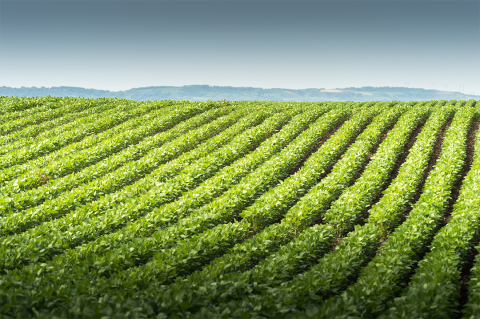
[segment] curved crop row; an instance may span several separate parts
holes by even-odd
[[[105,104],[88,108],[86,110],[75,113],[67,114],[61,118],[34,126],[30,126],[23,131],[17,131],[11,134],[0,137],[5,143],[0,150],[0,155],[4,156],[9,153],[17,151],[21,151],[22,148],[27,148],[38,143],[38,140],[54,138],[60,134],[64,134],[73,130],[80,124],[89,122],[100,116],[109,112],[116,105]],[[26,138],[20,138],[23,133]],[[30,139],[28,135],[34,135]],[[11,142],[10,139],[14,139]]]
[[[405,150],[404,148],[410,136],[419,123],[430,115],[429,108],[415,108],[403,116],[390,132],[385,140],[380,146],[361,176],[352,186],[345,190],[339,198],[334,202],[329,210],[325,213],[323,222],[333,226],[337,231],[339,237],[343,236],[350,231],[364,218],[365,212],[379,194],[387,181],[399,157]]]
[[[133,118],[100,133],[91,135],[80,141],[68,145],[60,149],[42,156],[32,159],[22,164],[15,165],[6,169],[0,170],[0,184],[3,187],[8,184],[13,184],[12,180],[21,178],[22,175],[30,174],[34,171],[39,175],[41,175],[41,169],[46,166],[58,162],[66,156],[70,156],[78,152],[83,151],[103,141],[123,132],[128,129],[136,127],[143,123],[141,116],[140,118]],[[14,188],[16,193],[17,192],[21,191],[21,181],[18,190]],[[147,119],[150,113],[145,116]]]
[[[97,102],[96,100],[92,100],[90,99],[86,101],[82,100],[79,102],[77,98],[73,98],[65,97],[67,98],[49,97],[42,97],[39,101],[34,107],[27,109],[23,110],[19,110],[0,114],[0,121],[8,121],[15,120],[19,118],[30,116],[36,113],[44,112],[53,109],[60,107],[67,103],[82,103],[89,104]],[[12,98],[4,97],[0,97],[0,103],[2,106],[3,110],[7,104],[8,105]]]
[[[0,144],[2,145],[14,142],[21,139],[34,138],[43,132],[51,130],[61,125],[63,125],[73,121],[84,114],[92,114],[84,111],[95,109],[99,112],[102,110],[106,110],[115,106],[114,104],[100,103],[97,105],[92,105],[91,101],[88,102],[78,103],[71,103],[78,106],[68,105],[66,114],[62,114],[60,117],[56,117],[52,119],[41,122],[35,125],[30,125],[24,128],[19,128],[8,134],[0,136]],[[65,105],[65,101],[58,102],[61,106]],[[44,110],[48,110],[51,108],[44,108]],[[1,122],[1,115],[0,120]]]
[[[210,201],[248,174],[266,160],[284,147],[313,120],[326,110],[311,111],[304,115],[300,115],[279,132],[259,146],[256,150],[230,166],[224,168],[211,178],[203,182],[200,186],[181,197],[179,201],[172,203],[152,212],[129,225],[118,234],[124,242],[128,238],[135,240],[126,242],[118,249],[105,251],[89,257],[86,261],[90,270],[88,275],[92,274],[95,269],[104,274],[120,266],[126,267],[127,258],[116,258],[125,255],[123,251],[127,248],[128,259],[133,262],[144,259],[159,248],[157,240],[151,241],[148,237],[143,240],[139,237],[136,241],[137,236],[144,237],[161,225],[155,225],[161,222],[164,226],[174,222],[190,211],[206,202]],[[174,238],[162,238],[164,246]],[[102,223],[109,224],[116,222],[102,219]],[[136,252],[132,254],[132,247],[137,247]],[[186,234],[174,234],[182,237]],[[82,268],[86,269],[86,264],[82,264]],[[183,203],[189,206],[178,205]]]
[[[159,124],[165,131],[150,137],[138,144],[128,147],[123,151],[94,165],[88,166],[79,172],[57,179],[49,180],[42,186],[41,181],[37,181],[40,187],[22,192],[18,189],[23,187],[29,181],[19,178],[8,184],[15,190],[0,199],[0,208],[3,216],[2,220],[6,227],[9,218],[14,220],[17,216],[23,216],[22,219],[28,220],[27,216],[36,210],[42,209],[43,205],[35,207],[37,205],[52,203],[57,196],[68,196],[69,192],[74,192],[79,188],[86,187],[98,180],[108,173],[107,177],[122,169],[125,173],[125,169],[136,171],[135,161],[127,161],[135,158],[141,162],[149,159],[149,155],[156,152],[151,148],[159,147],[169,140],[177,138],[183,134],[204,124],[230,111],[224,108],[218,110],[214,109],[204,113],[191,117],[191,112],[167,114]],[[69,158],[71,152],[67,152],[64,156],[65,160],[63,163],[54,162],[52,166],[65,164],[68,170]],[[49,213],[53,213],[64,206],[60,205]],[[88,150],[93,148],[87,148],[85,152],[88,158]],[[36,216],[41,223],[43,217]],[[73,168],[78,163],[72,163]],[[4,228],[2,224],[0,231]],[[80,151],[75,154],[82,154]],[[112,164],[112,167],[105,165]],[[32,173],[34,178],[36,173]],[[7,189],[6,185],[2,189]],[[96,190],[101,191],[101,187]],[[102,195],[97,193],[97,197]],[[174,125],[181,122],[178,126]]]
[[[35,188],[41,185],[38,176],[41,174],[48,177],[48,182],[66,175],[75,171],[73,165],[81,167],[86,167],[91,162],[97,161],[102,159],[99,155],[95,154],[96,149],[103,147],[113,148],[112,155],[118,146],[118,140],[125,139],[126,148],[130,144],[134,145],[136,140],[129,141],[128,138],[133,139],[128,135],[134,132],[140,135],[137,137],[142,139],[158,132],[155,125],[160,124],[158,130],[161,131],[170,128],[162,124],[166,121],[160,115],[168,116],[166,110],[154,110],[142,116],[133,118],[100,133],[94,136],[103,135],[104,138],[97,139],[97,143],[73,153],[67,151],[61,161],[54,161],[42,167],[37,167],[31,164],[29,170],[10,181],[5,181],[5,185],[0,188],[0,192],[9,196]],[[80,156],[85,154],[91,154],[87,162]],[[148,135],[148,131],[144,132],[150,128],[154,131]],[[75,158],[75,160],[70,160],[70,158]]]
[[[83,184],[78,187],[55,198],[55,196],[41,205],[27,210],[9,214],[1,219],[0,233],[4,235],[13,234],[20,232],[49,220],[59,217],[83,204],[93,201],[108,193],[114,193],[120,188],[141,178],[163,163],[175,158],[226,128],[241,116],[241,112],[237,112],[230,116],[222,117],[216,120],[214,119],[232,110],[226,108],[219,110],[212,110],[184,122],[177,127],[158,135],[156,139],[148,141],[146,148],[134,148],[125,155],[135,156],[137,152],[144,156],[139,160],[130,162],[122,166],[120,162],[120,168],[104,176]],[[39,195],[40,199],[50,193],[48,185]],[[170,137],[174,137],[172,141],[166,143]],[[73,178],[82,174],[69,175]],[[52,183],[53,188],[60,186]],[[159,146],[152,150],[152,146]],[[86,168],[88,173],[91,168]],[[213,123],[207,123],[213,119]]]
[[[118,274],[108,279],[111,284],[125,288],[130,290],[134,287],[142,288],[141,290],[137,290],[135,294],[143,294],[146,283],[154,276],[156,283],[151,287],[146,285],[146,290],[150,295],[157,290],[159,284],[175,277],[175,273],[180,274],[190,269],[198,267],[210,258],[216,256],[234,243],[244,239],[251,233],[251,226],[244,220],[239,223],[220,225],[204,233],[199,237],[195,236],[170,250],[154,255],[153,260],[140,268],[133,268],[129,270]],[[229,271],[239,270],[238,267],[243,267],[237,262],[241,262],[244,267],[250,265],[270,251],[276,247],[280,242],[284,242],[285,238],[288,233],[287,227],[283,227],[281,232],[276,229],[268,229],[256,236],[251,240],[239,245],[233,254],[238,256],[229,256],[232,262],[236,258],[234,264],[230,263]],[[386,119],[380,120],[379,126],[385,125],[395,120],[396,116],[387,114]],[[257,247],[253,246],[249,247],[251,243],[257,241]],[[171,262],[177,261],[176,268]],[[248,252],[249,258],[244,254]],[[214,270],[221,270],[215,267]],[[222,270],[227,270],[227,268],[222,268]],[[239,251],[243,254],[238,255]],[[250,249],[254,247],[259,249]],[[197,254],[201,251],[201,255]]]
[[[1,105],[0,114],[3,115],[10,114],[16,112],[22,111],[41,106],[51,101],[56,101],[61,98],[48,96],[44,97],[19,97],[13,96],[15,97],[0,96]]]
[[[326,111],[325,109],[318,109],[299,115],[295,118],[279,132],[264,142],[254,151],[231,165],[224,168],[211,178],[206,180],[196,188],[186,193],[176,201],[160,207],[126,227],[123,237],[133,239],[126,242],[116,249],[92,256],[88,261],[92,270],[97,270],[105,274],[111,271],[128,268],[129,263],[137,264],[146,260],[161,247],[168,247],[177,240],[191,236],[207,226],[195,222],[199,215],[196,209],[214,200],[243,180],[247,176],[258,167],[284,148],[313,121],[322,113]],[[328,126],[329,121],[324,116],[320,119]],[[178,220],[179,225],[166,228],[168,225],[175,224]],[[128,258],[117,258],[124,255],[128,253]],[[213,222],[209,222],[209,227],[213,227]],[[138,247],[132,251],[131,247]]]
[[[93,106],[84,111],[69,113],[63,116],[50,121],[46,121],[36,125],[29,126],[23,129],[4,136],[0,136],[0,144],[7,146],[1,149],[1,154],[7,153],[12,150],[27,146],[34,143],[34,139],[47,138],[57,135],[59,131],[66,130],[75,125],[74,121],[94,113],[99,113],[113,107],[106,104],[97,106]]]
[[[243,136],[236,137],[232,145],[221,148],[238,134],[242,131],[263,121],[268,113],[256,112],[235,124],[224,132],[219,134],[193,150],[184,154],[175,160],[169,162],[161,166],[145,178],[138,181],[134,184],[128,186],[119,192],[108,195],[97,201],[86,205],[79,211],[73,213],[71,217],[65,218],[75,218],[83,214],[87,214],[91,220],[96,215],[108,209],[113,209],[117,205],[132,198],[146,193],[150,188],[161,185],[160,183],[172,178],[195,160],[207,156],[220,148],[220,152],[230,149],[241,141]],[[93,242],[80,247],[87,254],[100,248],[109,249],[105,244],[106,236],[98,238],[102,241],[102,245],[97,245]],[[123,234],[112,233],[106,237],[111,239],[113,243],[118,243],[131,238],[131,232],[128,231]],[[87,223],[84,231],[79,231],[74,234],[77,242],[83,232],[89,234],[92,229]],[[73,255],[72,258],[77,261],[83,259],[82,254],[77,255],[78,251],[72,250]],[[68,229],[69,222],[65,223]],[[98,218],[102,218],[101,214]]]
[[[160,147],[165,143],[185,134],[190,130],[231,112],[233,108],[223,108],[212,110],[185,121],[168,130],[172,126],[181,121],[182,117],[175,114],[163,116],[158,120],[153,119],[150,123],[137,129],[131,130],[104,141],[98,146],[67,156],[60,162],[55,162],[46,167],[42,168],[42,175],[53,176],[53,180],[38,188],[17,194],[12,190],[3,193],[16,194],[8,198],[0,198],[0,211],[16,212],[41,204],[46,200],[50,200],[67,191],[79,185],[101,177],[119,168],[125,164],[137,160],[146,155],[154,148]],[[12,181],[10,189],[15,185],[15,190],[21,187],[25,190],[39,184],[37,175],[32,173]],[[231,125],[238,120],[246,111],[236,112],[229,117]],[[195,138],[195,133],[191,132],[187,137]],[[122,147],[121,152],[116,152],[118,147]],[[70,173],[74,174],[59,178]]]
[[[241,174],[246,174],[257,166],[272,154],[278,151],[297,135],[310,123],[317,118],[320,114],[325,112],[325,108],[322,109],[311,111],[304,115],[300,115],[286,126],[278,133],[266,141],[258,148],[254,152],[249,154],[231,166],[225,168],[223,174],[217,174],[218,178],[216,180],[220,178],[228,178],[228,174],[233,174],[233,180],[241,178]],[[84,276],[77,271],[78,279],[79,280]],[[80,269],[85,268],[86,265],[81,265]],[[72,276],[72,269],[68,273]],[[96,262],[90,266],[94,266],[98,263]],[[65,265],[60,267],[64,268]],[[90,262],[90,259],[86,261]],[[231,167],[234,169],[229,169]]]
[[[210,298],[214,299],[217,298],[217,302],[220,303],[222,299],[230,294],[237,295],[237,296],[242,294],[237,293],[243,289],[250,291],[257,291],[271,289],[274,285],[269,285],[269,283],[259,278],[255,279],[250,276],[256,271],[259,273],[267,273],[271,275],[276,274],[281,277],[285,274],[281,270],[287,268],[293,273],[289,275],[293,276],[296,266],[294,266],[297,262],[295,259],[292,263],[291,267],[283,265],[274,266],[270,263],[265,263],[263,267],[269,266],[268,270],[257,267],[246,274],[241,274],[234,275],[234,278],[239,279],[239,283],[234,279],[230,281],[223,279],[214,286],[217,287],[210,292],[207,288],[208,293],[203,291],[200,295],[196,297],[197,307],[203,306],[207,306],[209,303],[204,300]],[[362,177],[369,176],[369,171],[372,171],[376,167],[378,167],[378,163],[385,161],[385,155],[388,161],[388,155],[392,149],[398,148],[403,146],[408,138],[408,129],[404,133],[405,125],[408,124],[413,126],[409,129],[412,131],[416,125],[423,117],[426,111],[424,110],[419,112],[408,113],[404,116],[402,118],[399,123],[389,135],[389,138],[383,142],[378,150],[379,154],[374,157]],[[299,216],[301,216],[307,220],[312,220],[312,216],[307,216],[313,213],[306,210],[302,211],[295,211],[299,214],[294,214],[290,211],[280,225],[271,226],[270,228],[281,228],[286,235],[289,231],[291,236],[291,234],[302,230],[291,226],[299,221]],[[342,169],[341,165],[335,167],[332,174],[322,181],[319,185],[328,186],[334,183],[333,181],[344,180],[353,177],[356,173],[354,171],[345,177],[345,168],[349,166],[344,164]],[[344,163],[348,163],[347,157],[350,161],[354,154],[359,155],[363,153],[357,151],[362,148],[362,144],[366,142],[364,138],[363,142],[360,136],[356,151],[354,145],[352,146],[354,151],[350,151],[350,156],[346,156],[338,163],[341,163],[344,159]],[[330,233],[336,229],[329,226],[321,226],[322,231]],[[323,245],[330,243],[330,248],[332,243],[330,239],[327,238]],[[226,313],[231,313],[225,307],[219,312],[226,311]],[[162,297],[162,302],[166,303],[168,298]],[[392,156],[396,157],[400,154],[394,152]],[[400,109],[397,114],[398,117],[402,112]],[[207,283],[212,281],[210,279],[206,279]],[[192,305],[192,300],[189,300],[189,305]],[[321,214],[321,209],[320,211],[313,214]],[[369,138],[371,139],[375,139],[375,135]],[[405,134],[402,138],[398,135]],[[202,311],[203,316],[207,314]],[[298,268],[303,264],[299,263]],[[174,290],[179,288],[174,286]],[[377,134],[377,140],[379,137],[378,132]],[[361,178],[358,182],[362,182]],[[205,283],[201,283],[202,287]],[[265,305],[268,307],[268,303],[266,303]],[[380,129],[380,134],[383,132]],[[299,203],[305,200],[303,199]],[[304,253],[308,254],[308,251]],[[272,291],[268,291],[269,294]],[[183,305],[182,308],[186,308]]]
[[[0,190],[0,317],[77,318],[333,318],[459,317],[466,301],[465,318],[477,318],[480,266],[472,266],[480,225],[478,196],[480,152],[472,152],[474,145],[479,149],[480,137],[473,141],[480,117],[478,101],[346,102],[309,103],[244,101],[240,102],[130,101],[122,99],[32,98],[0,98]]]
[[[115,214],[127,221],[135,219],[145,213],[150,209],[163,202],[172,200],[184,190],[170,186],[183,184],[188,187],[195,182],[184,177],[190,175],[200,182],[204,176],[212,175],[216,170],[211,168],[202,172],[199,168],[212,163],[223,155],[222,150],[230,148],[233,154],[224,160],[232,160],[246,152],[263,138],[283,124],[288,118],[288,114],[280,114],[269,119],[265,123],[238,136],[228,145],[213,154],[192,165],[178,176],[154,187],[140,197],[130,198],[128,202],[119,207],[115,206],[107,210],[97,210],[97,214]],[[17,256],[13,252],[12,248],[17,247],[22,250],[26,250],[29,254],[39,252],[45,256],[47,248],[50,253],[57,253],[65,249],[96,238],[100,233],[94,233],[89,224],[80,231],[86,220],[95,216],[91,205],[86,209],[73,212],[65,217],[39,226],[23,234],[7,237],[3,241],[4,247],[11,247],[6,251],[12,258],[0,258],[3,261],[16,260]],[[181,153],[181,143],[172,142],[156,150],[167,162],[169,153],[173,151]],[[115,225],[105,225],[97,230],[101,233]],[[52,247],[51,242],[56,239],[56,243],[69,243],[66,247],[62,244]],[[35,245],[25,245],[25,241],[29,242],[29,238]],[[74,225],[78,225],[75,232],[69,231]],[[37,240],[38,236],[42,236],[42,241]],[[188,142],[180,138],[180,142]],[[59,204],[54,201],[52,205]],[[70,238],[65,238],[70,233]],[[17,259],[26,261],[25,258]],[[217,163],[221,164],[220,159]],[[241,138],[250,138],[245,140]]]
[[[78,215],[87,214],[95,215],[100,213],[105,210],[110,209],[132,198],[145,193],[157,184],[172,178],[193,162],[212,153],[231,141],[237,135],[249,128],[257,125],[266,118],[266,113],[259,112],[255,112],[243,119],[239,120],[236,124],[202,144],[195,149],[180,156],[176,159],[162,165],[152,173],[132,184],[113,194],[109,194],[94,202],[88,203],[80,208],[70,216],[63,217],[68,223],[68,218],[74,218]],[[126,232],[121,229],[117,232],[101,236],[95,241],[86,243],[74,249],[68,249],[64,254],[54,257],[48,269],[54,269],[57,267],[52,265],[62,265],[60,268],[70,264],[75,264],[86,259],[91,259],[90,255],[98,253],[101,254],[110,249],[115,245],[132,239],[131,232]],[[83,237],[83,232],[79,230],[71,240],[79,241],[73,238]],[[56,251],[50,252],[46,251],[46,255],[53,255]],[[28,254],[37,254],[40,253],[34,250]],[[87,227],[86,231],[91,230]],[[101,242],[100,246],[97,242]]]
[[[116,287],[122,287],[119,293],[121,295],[124,289],[135,291],[135,295],[142,294],[155,295],[162,282],[167,282],[178,275],[186,273],[200,266],[213,257],[217,256],[237,242],[242,241],[252,232],[252,226],[244,219],[241,223],[225,224],[219,225],[199,236],[195,236],[164,252],[157,253],[150,262],[139,268],[133,268],[101,281],[104,285],[97,285],[99,293],[107,286]],[[202,272],[210,272],[214,270],[223,274],[229,271],[237,271],[248,268],[277,248],[279,244],[284,243],[292,233],[289,229],[293,225],[288,221],[268,228],[244,243],[236,246],[231,253],[217,259]],[[395,109],[382,115],[367,128],[366,132],[359,137],[360,141],[357,146],[364,145],[362,149],[367,156],[380,137],[384,129],[396,121],[404,109]],[[147,285],[154,278],[155,283]],[[227,263],[230,267],[224,267]],[[370,112],[371,116],[375,114]]]
[[[399,284],[401,280],[408,278],[412,267],[425,245],[433,236],[443,215],[450,194],[451,188],[464,164],[465,152],[465,139],[472,117],[471,110],[462,110],[457,112],[444,140],[442,151],[434,169],[427,179],[421,197],[415,204],[406,221],[395,230],[381,248],[379,252],[365,268],[363,268],[357,281],[353,286],[348,288],[343,294],[328,301],[322,309],[326,316],[336,315],[340,317],[359,316],[376,317],[385,310],[385,304],[400,289]],[[371,229],[375,225],[384,228],[384,232],[395,225],[398,220],[398,216],[372,217]],[[341,306],[345,301],[345,307]]]
[[[464,209],[464,207],[472,210],[477,216],[480,215],[477,208],[480,207],[480,203],[478,203],[478,195],[479,191],[478,181],[480,180],[479,171],[480,171],[479,164],[480,137],[477,133],[475,148],[476,152],[474,163],[472,167],[471,173],[467,176],[468,180],[463,187],[465,188],[463,196],[464,199],[461,206],[459,205],[458,211]],[[480,258],[478,254],[475,259],[473,268],[471,270],[471,275],[469,285],[468,300],[465,306],[463,318],[470,319],[479,318],[480,310]],[[480,247],[476,246],[477,251]],[[454,280],[458,280],[456,277]]]
[[[272,256],[271,260],[265,261],[247,273],[238,273],[222,279],[211,293],[207,287],[196,298],[196,302],[189,300],[190,305],[195,304],[197,308],[211,304],[218,304],[232,299],[236,299],[245,294],[260,293],[279,285],[282,281],[291,280],[294,275],[304,270],[307,265],[312,265],[310,261],[305,262],[302,257],[288,260],[287,256],[293,253],[290,249],[285,249]],[[377,186],[381,184],[381,180],[386,178],[393,167],[395,160],[401,152],[411,132],[428,113],[426,109],[414,109],[402,117],[392,131],[388,133],[388,138],[383,142],[360,178],[353,187],[348,188],[332,206],[337,207],[353,189],[363,185],[360,189],[371,189],[366,183],[373,183]],[[315,247],[309,246],[312,251],[303,248],[302,253],[308,256],[311,252],[315,258],[320,258],[326,251],[325,247],[331,249],[335,233],[342,233],[342,228],[334,221],[330,221],[327,214],[325,220],[326,225],[315,226],[315,231],[322,233],[323,239],[319,244],[322,249],[318,252]],[[274,263],[278,259],[284,259],[284,263]],[[202,282],[200,286],[208,286],[206,282]],[[302,242],[297,240],[297,245],[301,246]],[[389,163],[389,167],[385,167],[385,162]],[[363,202],[363,207],[369,204]],[[162,298],[163,303],[168,298]],[[175,285],[172,289],[179,289]],[[327,213],[332,211],[331,208]]]
[[[380,244],[381,238],[387,235],[399,222],[402,215],[406,210],[410,202],[413,198],[423,177],[426,166],[432,153],[433,147],[442,126],[452,114],[452,110],[441,110],[434,113],[427,122],[412,148],[404,164],[400,168],[398,176],[387,189],[378,203],[373,206],[369,213],[369,217],[365,225],[354,229],[342,243],[337,246],[333,257],[349,261],[332,267],[330,273],[334,272],[338,274],[332,277],[331,285],[336,287],[341,286],[345,287],[355,278],[359,268],[373,257]],[[377,303],[376,294],[363,291],[359,294],[354,290],[360,288],[349,288],[339,296],[328,299],[320,308],[320,314],[325,317],[337,316],[342,317],[358,315],[363,312],[368,302]],[[333,262],[335,258],[328,261]]]
[[[246,312],[251,314],[254,313],[265,315],[271,311],[273,311],[274,316],[281,316],[296,308],[299,301],[298,296],[303,291],[308,291],[307,296],[316,302],[320,296],[316,295],[313,290],[308,288],[313,286],[312,285],[324,287],[323,283],[318,283],[317,278],[303,277],[306,275],[302,275],[298,278],[306,280],[300,280],[299,285],[293,286],[294,282],[283,287],[279,291],[285,290],[289,295],[284,298],[280,295],[274,294],[275,290],[266,290],[267,292],[259,298],[254,298],[222,305],[221,307],[213,312],[203,309],[199,316],[216,317],[214,316],[226,317],[245,316]],[[344,258],[338,258],[335,260],[330,260],[323,262],[314,268],[321,270],[332,266],[340,267],[344,265],[348,267],[348,259]],[[360,236],[352,241],[355,245],[359,239],[361,248],[362,237]],[[352,253],[356,256],[363,254],[354,250]],[[310,314],[307,310],[307,315],[315,315],[316,312],[310,310]],[[342,274],[340,273],[339,278],[344,279]],[[333,276],[336,272],[332,269]]]
[[[317,135],[315,139],[313,140],[312,141],[312,136],[308,141],[305,137],[303,138],[298,137],[296,140],[300,139],[304,144],[307,143],[307,145],[303,146],[306,150],[303,152],[308,152],[308,150],[314,143],[315,145],[315,140],[317,140],[321,138],[321,136],[325,134],[329,130],[321,130],[325,132],[324,133],[320,132],[315,133],[316,129],[320,128],[318,127],[312,126],[312,128],[309,133],[311,134],[309,135],[315,134]],[[85,276],[83,275],[79,277],[79,280]],[[338,118],[339,116],[337,114],[337,120],[336,120],[338,123]],[[298,145],[297,144],[297,149],[300,145],[302,144]],[[280,155],[275,158],[280,158]],[[298,162],[298,159],[295,155],[295,157]],[[334,122],[331,124],[335,124],[335,120]],[[322,124],[324,126],[328,124]],[[282,132],[278,133],[276,134],[282,134],[280,133]],[[286,152],[282,152],[280,153],[284,153]],[[89,286],[92,284],[88,284]],[[79,287],[78,285],[75,287]],[[341,120],[341,115],[340,118]],[[260,153],[262,152],[257,152]],[[251,157],[254,158],[256,157]],[[151,214],[154,215],[156,214]]]
[[[18,131],[24,128],[24,127],[32,125],[32,126],[61,117],[69,113],[75,113],[90,109],[93,106],[89,103],[81,104],[66,104],[61,101],[55,101],[62,106],[47,109],[43,112],[39,112],[28,116],[28,115],[17,119],[4,122],[0,125],[0,135],[4,136],[12,132]],[[115,104],[107,104],[110,108],[114,108]]]
[[[253,225],[254,229],[261,229],[281,219],[284,213],[293,206],[303,205],[302,202],[296,203],[301,196],[295,196],[310,193],[310,197],[315,192],[312,188],[318,180],[315,175],[311,175],[310,170],[314,170],[313,174],[325,174],[329,166],[323,167],[323,161],[324,154],[319,153],[312,156],[306,164],[304,169],[290,178],[282,185],[279,188],[271,190],[258,204],[252,206],[242,213],[242,218],[246,219]],[[347,164],[338,164],[345,163],[351,158],[355,158],[354,151],[364,155],[357,156],[358,163],[351,164],[354,166],[353,171],[357,171],[367,158],[364,153],[364,149],[370,150],[373,144],[377,143],[380,137],[378,132],[386,129],[385,124],[391,125],[398,117],[401,113],[396,110],[390,110],[386,109],[383,115],[379,115],[368,127],[335,165],[333,171],[329,175],[335,175],[334,170]],[[314,187],[322,188],[323,182]],[[335,144],[338,142],[332,139],[329,143]],[[315,167],[319,162],[321,170]],[[340,187],[337,192],[344,191]],[[335,182],[331,185],[335,189]],[[376,114],[371,112],[370,116]],[[347,141],[353,136],[351,134]],[[339,138],[344,137],[338,134]],[[331,194],[334,197],[339,195]],[[307,202],[303,197],[302,201]],[[335,164],[332,161],[330,165]],[[309,162],[312,163],[310,168]]]
[[[480,138],[477,134],[475,146],[476,151],[471,169],[466,176],[463,182],[459,197],[455,204],[449,222],[435,236],[428,250],[430,250],[420,262],[408,286],[399,298],[395,299],[392,306],[380,318],[414,317],[419,318],[450,318],[458,314],[461,272],[467,261],[468,256],[478,237],[480,226],[480,199],[478,195],[480,188]],[[476,313],[474,309],[478,307],[478,303],[471,302],[476,299],[471,297],[467,309],[467,317]]]
[[[333,164],[339,154],[345,149],[352,137],[356,136],[361,129],[378,111],[364,111],[345,123],[322,147],[307,160],[301,170],[278,186],[274,189],[283,189],[285,193],[279,192],[274,193],[279,200],[284,197],[283,194],[290,196],[290,200],[293,202],[292,196],[296,195],[301,198],[301,192],[290,189],[294,185],[299,188],[303,187],[307,188],[308,183],[319,179],[329,166]],[[237,252],[241,252],[254,251],[261,254],[265,248],[272,249],[267,245],[271,242],[258,235],[246,242],[249,247],[240,247],[246,245],[241,245],[231,253],[215,261],[205,269],[197,274],[192,274],[187,281],[181,281],[179,291],[184,292],[190,290],[195,291],[196,286],[195,282],[200,282],[214,278],[221,275],[224,271],[228,272],[224,266],[238,264],[243,258],[239,256]],[[203,209],[190,220],[180,221],[178,225],[152,236],[153,240],[159,242],[166,238],[173,240],[187,234],[198,232],[198,228],[209,226],[212,221],[218,223],[231,215],[223,212],[222,207],[230,207],[229,203],[220,201],[219,204],[214,206],[218,212],[213,211],[208,213],[207,206]],[[272,201],[267,199],[273,198],[272,192],[266,192],[253,206],[263,207],[263,205]],[[303,180],[298,176],[304,176],[308,181],[304,186],[299,182]],[[171,304],[168,300],[168,295],[161,303]],[[266,235],[266,238],[272,239],[274,237]],[[224,198],[234,200],[232,196]],[[242,188],[239,188],[238,192],[243,192]],[[194,225],[200,225],[201,227],[191,227]],[[256,178],[261,182],[262,178]],[[249,182],[244,186],[250,186]],[[271,233],[265,232],[261,235]],[[233,267],[230,271],[235,271]],[[285,187],[287,184],[292,186]]]
[[[22,164],[15,165],[0,171],[0,183],[4,184],[13,179],[29,172],[32,170],[37,170],[40,175],[41,173],[41,169],[51,163],[58,162],[66,157],[96,145],[101,142],[118,134],[127,127],[129,126],[132,120],[136,120],[135,117],[120,124],[96,134],[91,135],[86,137],[80,141],[67,145],[55,151],[28,161]],[[165,112],[165,116],[169,118],[172,126],[182,120],[206,111],[214,107],[209,103],[203,103],[198,105],[176,106],[163,109]]]
[[[132,201],[128,204],[134,209],[131,214],[133,218],[155,206],[174,200],[177,197],[184,191],[193,188],[202,181],[210,177],[219,169],[231,163],[244,155],[255,147],[267,137],[280,128],[293,116],[292,112],[285,112],[273,116],[257,127],[249,130],[235,138],[233,142],[214,153],[204,158],[186,169],[175,178],[168,181],[150,190],[146,195]],[[9,299],[8,295],[12,296],[21,293],[25,295],[25,303],[34,301],[37,304],[39,300],[33,301],[43,294],[36,294],[36,288],[27,291],[23,290],[4,295]],[[50,288],[39,286],[39,290]],[[30,282],[30,284],[35,284],[39,282]],[[12,286],[13,292],[17,288]],[[62,289],[57,291],[62,294]],[[23,305],[17,304],[18,308]],[[43,296],[47,298],[49,294]],[[28,298],[33,295],[33,299]],[[49,273],[44,276],[48,277]]]
[[[15,165],[23,163],[30,159],[37,157],[61,148],[66,145],[80,140],[89,135],[98,133],[123,122],[129,119],[142,114],[159,107],[151,104],[147,104],[143,107],[131,108],[123,105],[112,108],[100,114],[95,114],[83,118],[73,123],[75,127],[52,138],[38,141],[36,143],[30,144],[28,148],[24,148],[11,152],[7,155],[0,156],[0,168],[4,169]]]

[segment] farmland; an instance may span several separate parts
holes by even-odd
[[[268,101],[217,102],[159,101],[149,102],[102,98],[97,99],[46,97],[32,98],[0,97],[0,317],[11,318],[372,318],[480,318],[480,133],[480,101],[466,101],[285,103]]]

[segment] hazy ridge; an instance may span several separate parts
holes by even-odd
[[[218,100],[262,100],[285,101],[366,101],[378,100],[383,101],[396,100],[401,101],[424,100],[467,100],[471,99],[480,100],[480,95],[469,95],[457,92],[399,87],[371,87],[327,89],[323,88],[301,89],[288,89],[276,88],[268,89],[249,87],[214,86],[204,85],[188,85],[179,87],[169,86],[143,87],[120,91],[112,91],[63,86],[50,88],[42,87],[23,87],[19,88],[5,87],[0,87],[0,95],[7,96],[31,97],[38,96],[65,96],[90,98],[109,97],[115,97],[136,100],[186,100],[195,101]]]

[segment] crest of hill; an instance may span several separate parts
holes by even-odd
[[[202,85],[187,85],[182,87],[166,86],[144,87],[121,91],[111,91],[62,86],[58,87],[28,87],[14,88],[4,86],[0,88],[0,95],[7,96],[33,97],[38,96],[65,96],[90,98],[109,97],[115,97],[136,100],[188,100],[192,101],[221,100],[225,99],[234,101],[249,100],[298,101],[312,102],[317,101],[386,101],[395,100],[399,101],[442,100],[467,100],[471,99],[480,100],[480,95],[469,95],[458,92],[399,87],[322,88],[300,89],[290,89],[274,88],[268,89],[249,87],[216,86]]]

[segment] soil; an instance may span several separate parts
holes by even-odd
[[[475,259],[479,252],[475,247],[480,244],[480,235],[478,231],[477,232],[476,237],[468,255],[467,260],[462,270],[460,278],[460,295],[458,309],[458,318],[462,317],[461,316],[461,310],[468,300],[468,294],[469,284],[471,273],[471,268],[473,267]],[[467,153],[466,162],[467,170],[469,171],[473,163],[473,159],[475,150],[474,146],[475,142],[475,138],[479,128],[480,124],[480,120],[475,120],[472,124],[471,128],[468,133],[467,138]]]

